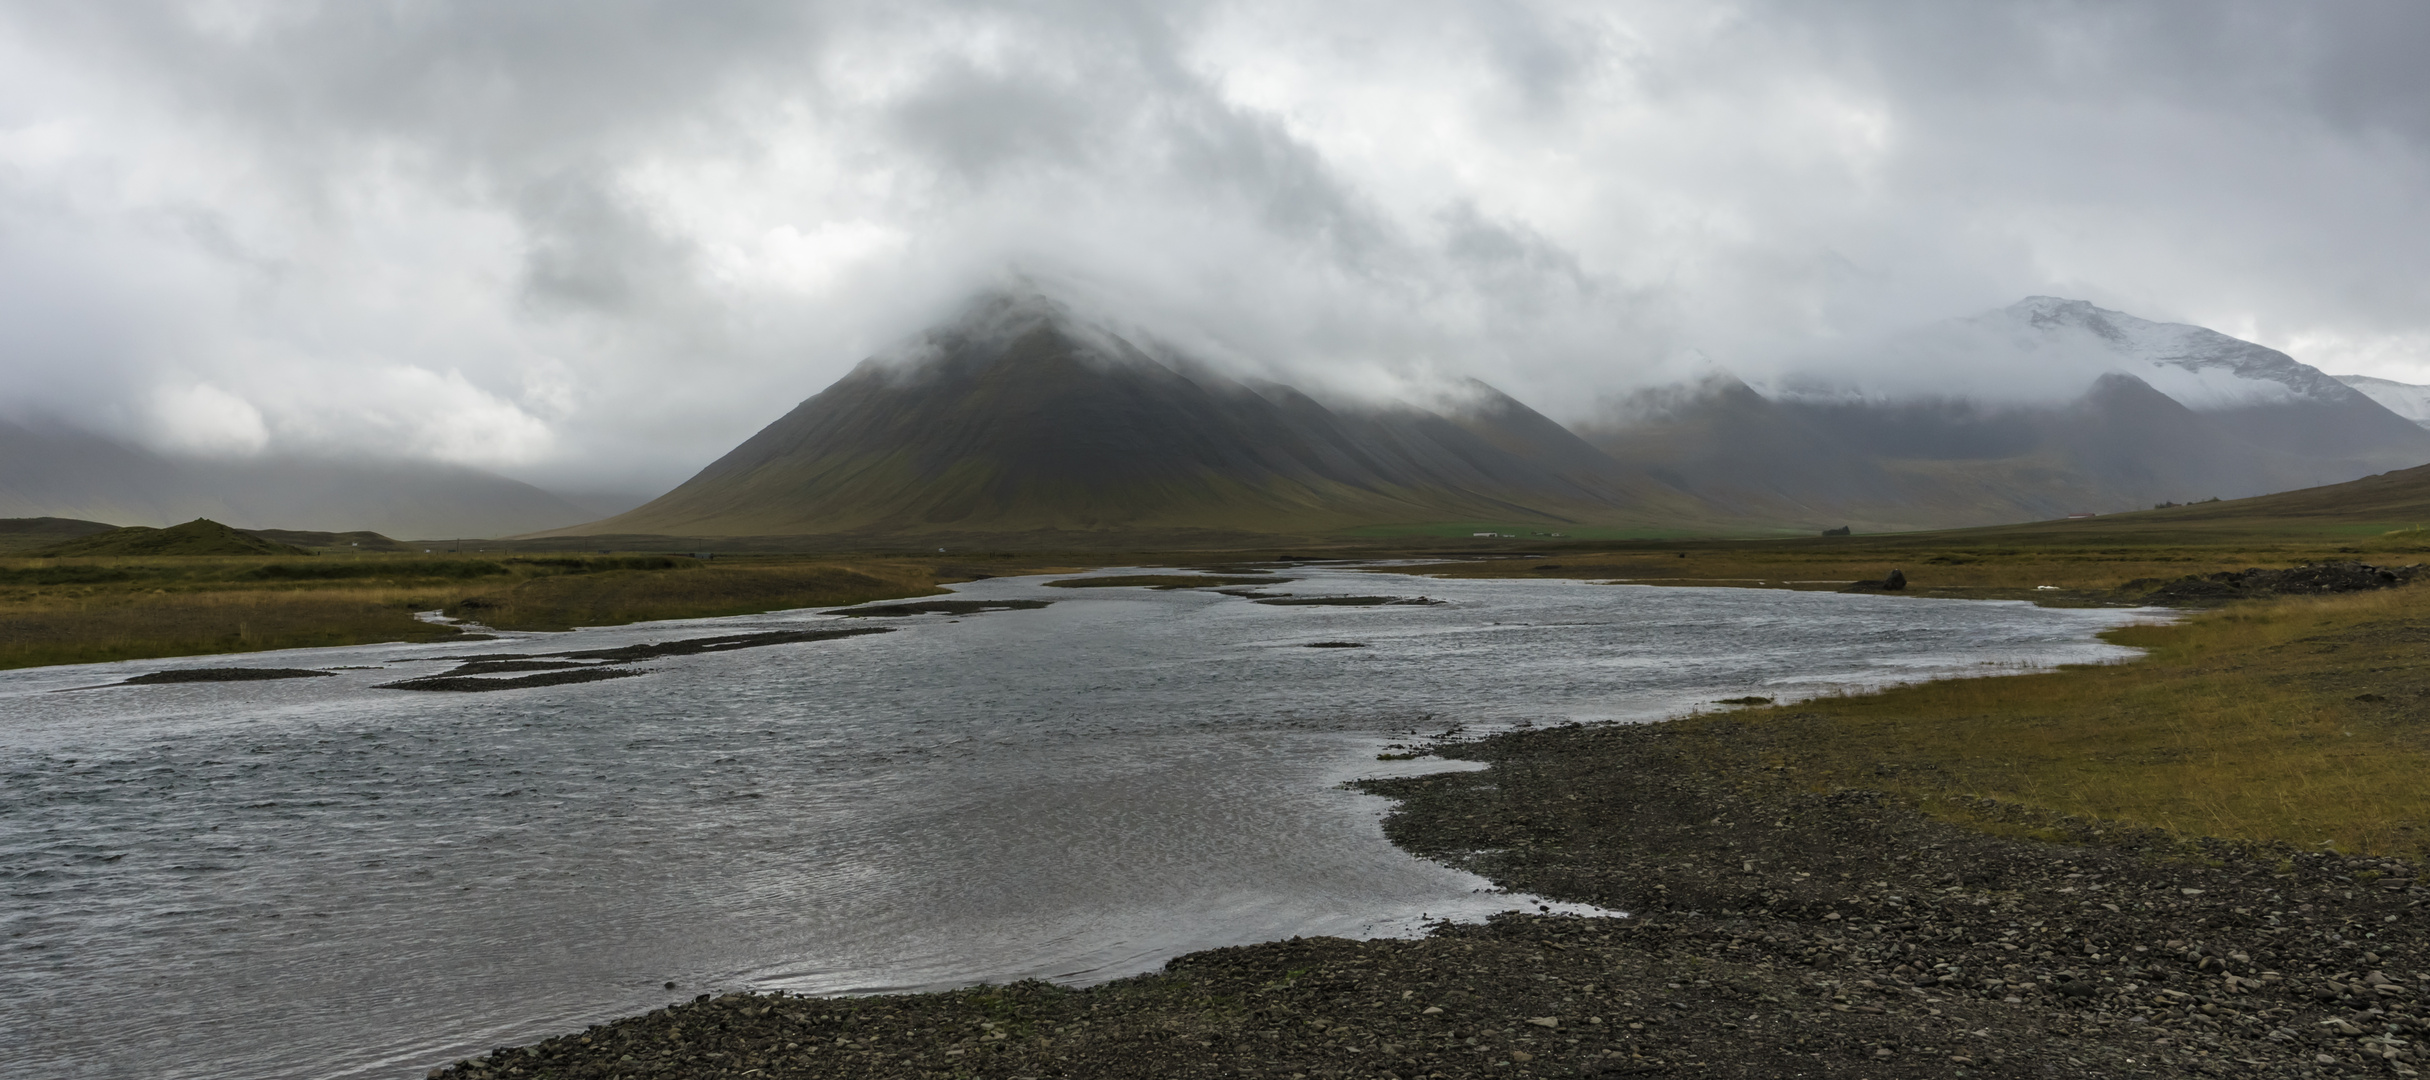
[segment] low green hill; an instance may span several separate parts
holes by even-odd
[[[113,530],[116,526],[101,522],[59,517],[0,518],[0,553],[14,553],[56,545],[87,536]]]
[[[2224,500],[2072,520],[2051,521],[1926,535],[1953,536],[2032,543],[2102,544],[2217,543],[2284,540],[2417,541],[2430,533],[2430,465],[2424,465],[2336,484],[2233,500]]]
[[[267,540],[208,519],[200,519],[163,529],[138,526],[125,527],[97,533],[26,553],[38,557],[310,555],[302,548]]]

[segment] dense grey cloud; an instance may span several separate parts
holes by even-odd
[[[571,486],[664,485],[978,288],[1023,274],[1091,309],[1233,366],[1351,393],[1422,394],[1458,375],[1481,376],[1560,416],[1585,415],[1608,396],[1719,366],[1757,377],[1896,328],[2053,293],[2250,337],[2327,368],[2430,383],[2430,74],[2408,54],[2430,35],[2419,4],[1805,3],[856,3],[34,2],[0,4],[0,413],[62,415],[171,448],[219,454],[338,452],[437,458]]]

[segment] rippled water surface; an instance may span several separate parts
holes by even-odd
[[[967,596],[1053,599],[1045,609],[891,620],[895,633],[649,661],[645,677],[475,695],[386,691],[375,684],[446,669],[449,655],[609,646],[832,621],[817,611],[426,646],[393,645],[0,673],[1,1073],[53,1077],[405,1077],[469,1054],[727,988],[875,991],[1038,976],[1087,982],[1151,969],[1178,952],[1297,934],[1406,934],[1427,917],[1474,917],[1519,903],[1474,877],[1405,856],[1381,839],[1382,800],[1340,790],[1340,781],[1402,767],[1374,760],[1379,747],[1417,731],[1657,717],[1721,696],[1768,695],[2125,655],[2091,636],[2139,613],[1870,596],[1409,578],[1338,570],[1302,570],[1292,593],[1436,596],[1442,606],[1280,607],[1199,591],[1044,588],[1042,579],[999,579],[961,587]],[[377,665],[318,679],[58,691],[176,667]]]

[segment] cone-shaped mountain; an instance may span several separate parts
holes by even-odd
[[[666,495],[634,511],[566,533],[713,536],[1139,528],[1296,531],[1390,522],[1674,520],[1697,510],[1694,501],[1661,484],[1638,478],[1560,425],[1478,382],[1472,401],[1456,410],[1330,408],[1287,386],[1234,382],[1175,355],[1156,356],[1035,296],[995,296],[977,303],[958,321],[929,333],[902,357],[867,361]]]

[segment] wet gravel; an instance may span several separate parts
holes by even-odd
[[[762,632],[644,643],[612,648],[532,654],[487,654],[458,658],[463,662],[447,672],[378,685],[380,689],[474,693],[575,684],[644,675],[647,671],[618,666],[644,660],[725,652],[778,645],[804,643],[891,632],[878,626]],[[518,672],[538,672],[509,678],[493,677]]]
[[[2427,568],[2421,564],[2384,568],[2351,560],[2342,562],[2310,563],[2287,569],[2257,568],[2181,578],[2163,583],[2143,578],[2121,587],[2120,593],[2140,593],[2140,603],[2201,607],[2242,600],[2287,595],[2323,595],[2401,587],[2421,577]]]
[[[161,671],[128,678],[118,685],[152,685],[209,682],[234,682],[276,680],[298,678],[330,677],[332,672],[304,669],[280,668],[240,668],[201,668]]]
[[[1255,603],[1274,606],[1383,606],[1387,605],[1438,606],[1445,602],[1425,597],[1365,596],[1325,596],[1299,597],[1286,594],[1281,596],[1252,597]]]
[[[507,678],[475,676],[439,675],[379,684],[380,689],[449,692],[489,692],[574,684],[640,676],[645,672],[611,665],[553,671]]]
[[[1973,801],[1955,808],[2023,840],[1948,824],[1870,791],[1801,791],[1761,740],[1687,739],[1668,724],[1529,730],[1439,749],[1492,768],[1363,784],[1403,801],[1386,832],[1406,849],[1487,875],[1509,889],[1625,910],[1625,918],[1509,914],[1484,925],[1440,925],[1424,940],[1301,939],[1185,955],[1160,972],[1079,991],[1035,982],[922,995],[827,999],[748,994],[709,996],[433,1073],[453,1077],[1366,1077],[1573,1076],[1849,1077],[2410,1076],[2418,1069],[2430,964],[2420,929],[2425,891],[2411,862],[2168,838]]]

